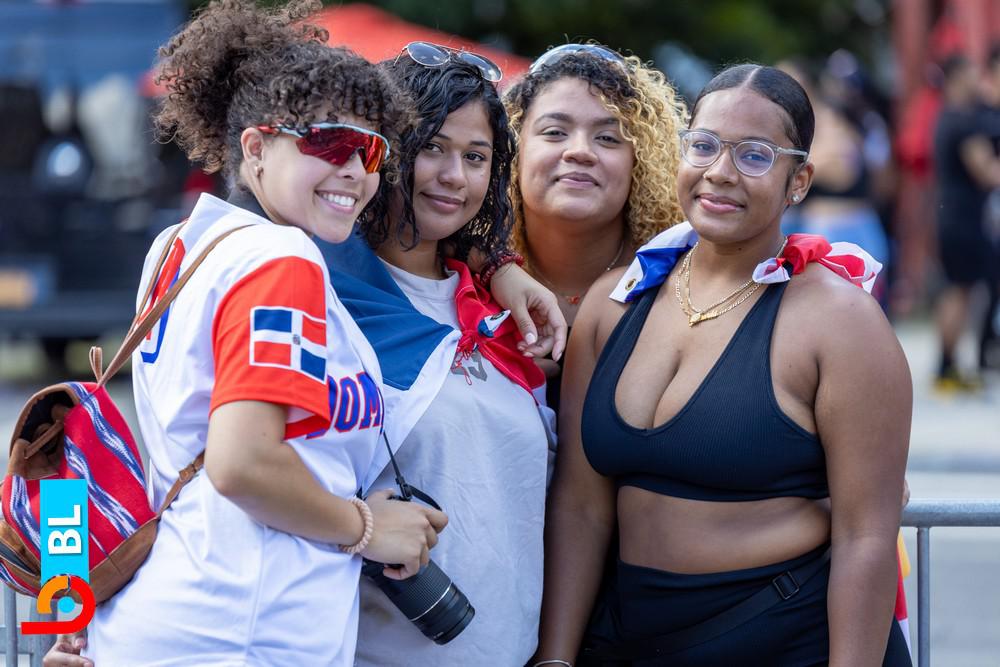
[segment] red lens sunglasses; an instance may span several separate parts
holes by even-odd
[[[316,123],[308,126],[305,130],[279,125],[269,126],[265,124],[256,128],[267,134],[275,135],[282,133],[297,137],[296,145],[301,154],[316,157],[336,166],[343,165],[359,151],[366,173],[377,173],[382,167],[390,154],[389,141],[379,133],[352,125],[336,123]]]

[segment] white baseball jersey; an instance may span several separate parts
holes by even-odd
[[[325,264],[315,244],[298,228],[278,225],[214,197],[204,194],[180,233],[157,280],[154,296],[159,298],[202,249],[222,232],[244,224],[252,224],[219,242],[133,357],[133,382],[141,432],[149,454],[150,498],[157,509],[180,471],[204,449],[210,412],[217,406],[242,399],[288,405],[287,440],[326,490],[345,498],[355,493],[371,463],[382,422],[381,379],[375,355],[331,288]],[[352,665],[356,639],[360,558],[342,554],[335,545],[313,541],[264,526],[218,493],[203,472],[190,482],[163,516],[152,552],[131,583],[98,609],[91,626],[87,654],[101,667],[149,665]],[[147,257],[141,285],[147,285],[170,231],[160,234]]]

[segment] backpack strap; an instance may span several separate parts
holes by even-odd
[[[242,225],[229,230],[216,237],[195,259],[174,284],[145,316],[141,317],[142,312],[149,300],[163,265],[183,224],[182,222],[172,234],[162,252],[128,334],[105,371],[101,372],[102,352],[101,347],[91,347],[90,360],[99,387],[103,387],[121,368],[160,318],[210,252],[224,239],[234,232],[253,225]],[[170,506],[181,490],[197,473],[203,467],[204,450],[186,467],[178,473],[178,478],[168,492],[163,504],[157,513],[158,518]]]
[[[92,349],[90,356],[92,368],[95,372],[98,387],[103,387],[120,369],[151,330],[210,252],[224,239],[234,232],[252,225],[241,225],[225,232],[213,240],[196,258],[175,283],[146,315],[140,318],[140,314],[148,301],[160,270],[179,230],[180,225],[171,237],[158,262],[156,271],[153,275],[142,302],[128,334],[105,371],[101,372],[102,351]]]
[[[157,519],[161,516],[176,498],[180,491],[197,473],[203,467],[204,459],[204,450],[186,467],[179,472],[178,478],[168,492],[163,503],[157,513]]]

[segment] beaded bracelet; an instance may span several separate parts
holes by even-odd
[[[488,290],[491,281],[498,269],[503,266],[512,262],[522,267],[524,263],[524,258],[519,254],[510,250],[503,250],[487,262],[480,274],[480,281]]]
[[[360,540],[356,543],[352,545],[340,545],[339,547],[342,552],[351,555],[356,555],[365,549],[368,545],[373,534],[374,524],[374,520],[372,512],[366,502],[358,497],[353,496],[346,499],[357,508],[363,520],[364,526],[363,534]]]

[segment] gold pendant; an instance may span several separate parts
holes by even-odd
[[[713,319],[719,315],[719,313],[714,311],[709,312],[696,312],[689,315],[689,326],[693,327],[695,325],[703,321]]]

